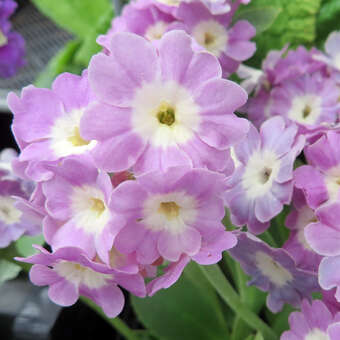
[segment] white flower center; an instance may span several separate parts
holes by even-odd
[[[8,41],[7,37],[6,37],[2,31],[0,29],[0,47],[7,45]]]
[[[300,96],[294,97],[293,102],[292,100],[292,105],[288,113],[288,118],[299,123],[304,124],[311,124],[309,125],[315,124],[318,120],[321,113],[321,109],[322,101],[321,97],[314,95],[307,94],[307,95]]]
[[[16,202],[14,198],[7,196],[0,196],[0,221],[1,221],[8,225],[14,224],[19,222],[23,213],[20,210],[16,208],[14,204]]]
[[[74,262],[66,261],[62,260],[53,266],[54,270],[62,277],[73,284],[78,287],[83,285],[91,289],[98,289],[106,285],[107,285],[107,281],[112,279],[112,275],[97,272],[90,268],[86,267]]]
[[[340,166],[337,166],[332,168],[328,169],[327,173],[325,177],[325,182],[327,189],[330,201],[335,201],[338,199],[340,186]]]
[[[274,284],[280,287],[282,287],[293,279],[293,277],[291,273],[277,262],[271,258],[268,254],[263,252],[259,251],[255,253],[256,266],[260,269],[261,273],[265,276]]]
[[[147,228],[156,231],[163,230],[173,234],[180,234],[191,224],[195,221],[197,214],[197,205],[196,201],[193,197],[181,192],[174,193],[159,195],[154,195],[147,199],[144,206],[144,216],[141,222]]]
[[[269,150],[255,151],[249,159],[248,163],[245,168],[245,171],[243,175],[242,184],[246,192],[248,197],[252,199],[258,197],[265,195],[271,188],[273,182],[277,176],[280,168],[280,161],[274,152]]]
[[[315,215],[313,210],[307,206],[303,206],[299,211],[299,213],[296,225],[297,231],[297,239],[304,249],[312,251],[312,249],[308,243],[305,237],[304,231],[306,226],[311,223],[317,222],[317,219]]]
[[[329,340],[329,338],[327,334],[323,331],[317,328],[315,328],[309,333],[305,336],[304,340]]]
[[[168,25],[166,22],[162,21],[159,21],[149,27],[148,28],[145,34],[145,37],[151,41],[161,39],[161,38],[166,31]]]
[[[198,127],[200,120],[198,107],[190,94],[186,89],[175,82],[171,81],[165,83],[160,81],[155,81],[151,83],[145,84],[137,91],[132,104],[132,125],[136,133],[155,146],[166,148],[178,144],[183,144],[193,137],[194,133],[193,131]]]
[[[73,192],[71,198],[71,208],[77,225],[87,233],[96,234],[101,232],[104,228],[108,222],[110,218],[110,212],[106,205],[105,205],[103,192],[97,188],[90,186],[85,185],[81,187],[74,187]]]
[[[192,34],[197,43],[204,47],[215,56],[219,57],[222,52],[226,50],[227,45],[228,41],[228,33],[226,29],[218,22],[214,20],[205,20],[207,21],[202,21],[194,27]]]
[[[75,154],[81,154],[86,152],[92,149],[95,145],[97,141],[87,141],[83,139],[80,135],[79,130],[80,121],[83,114],[85,110],[79,110],[75,109],[56,120],[54,125],[51,130],[51,146],[53,150],[58,157],[64,157]]]

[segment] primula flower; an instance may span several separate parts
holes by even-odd
[[[182,255],[187,255],[199,263],[207,264],[219,262],[222,251],[235,245],[236,239],[230,232],[226,232],[221,222],[224,215],[223,201],[219,196],[223,188],[222,175],[202,169],[190,169],[186,167],[171,168],[166,172],[154,171],[139,177],[134,181],[125,181],[114,190],[112,198],[116,210],[123,215],[127,222],[126,226],[119,232],[113,245],[124,254],[136,252],[138,262],[142,264],[152,264],[161,257],[164,261],[177,262]]]
[[[319,128],[324,123],[332,123],[336,122],[339,109],[338,101],[339,95],[339,91],[333,79],[326,79],[318,73],[311,75],[307,74],[295,79],[282,83],[281,87],[276,87],[272,92],[272,102],[270,114],[282,116],[298,125],[301,133],[307,134],[314,130]]]
[[[248,102],[245,109],[249,119],[258,127],[267,119],[271,116],[271,112],[273,100],[273,90],[284,84],[288,84],[298,78],[307,74],[311,75],[316,72],[326,78],[328,77],[325,63],[315,60],[315,55],[322,55],[322,53],[314,48],[309,51],[304,47],[300,46],[295,50],[291,50],[287,52],[288,46],[286,45],[281,51],[270,51],[262,63],[262,75],[258,81],[257,79],[259,76],[257,70],[247,69],[242,69],[240,75],[241,79],[257,76],[256,83],[250,85],[255,88],[255,94]]]
[[[197,1],[188,3],[182,2],[178,9],[177,16],[183,23],[186,29],[199,45],[217,57],[221,64],[224,76],[227,76],[236,71],[242,61],[249,59],[254,53],[256,49],[255,43],[248,41],[255,36],[256,30],[249,22],[244,20],[238,21],[233,27],[229,28],[231,22],[231,18],[229,14],[219,15],[214,15],[201,3]]]
[[[115,317],[122,311],[124,304],[124,296],[117,284],[130,291],[137,296],[144,297],[146,293],[143,278],[138,274],[130,275],[120,273],[102,264],[91,261],[81,249],[72,247],[60,248],[52,254],[40,247],[36,247],[41,252],[28,258],[18,258],[17,260],[34,264],[30,271],[30,279],[35,285],[42,286],[49,286],[48,294],[50,299],[57,304],[63,306],[69,306],[74,304],[78,299],[80,295],[88,297],[101,307],[106,315],[111,318]]]
[[[236,84],[227,80],[221,79],[221,69],[216,58],[208,53],[194,53],[191,47],[191,38],[182,31],[172,31],[165,34],[160,41],[158,50],[146,39],[130,33],[118,33],[112,36],[109,56],[101,52],[92,58],[89,68],[89,80],[98,100],[87,109],[81,121],[80,132],[85,139],[98,141],[93,154],[97,166],[103,170],[113,172],[126,170],[132,167],[137,175],[150,170],[165,170],[172,166],[187,165],[229,172],[233,171],[232,163],[227,151],[229,147],[243,138],[249,128],[248,121],[235,116],[232,112],[245,103],[247,96],[244,90]]]
[[[22,92],[21,98],[17,97],[14,93],[10,93],[8,97],[8,104],[14,115],[12,128],[17,141],[21,150],[19,160],[24,168],[23,174],[28,177],[38,181],[49,179],[53,175],[50,171],[46,169],[46,165],[52,164],[56,164],[62,159],[72,155],[89,154],[95,145],[96,141],[85,140],[81,135],[79,128],[80,121],[85,109],[93,100],[93,96],[88,86],[86,71],[82,76],[65,73],[57,77],[52,86],[52,90],[37,88],[32,85],[25,87]]]
[[[246,138],[234,147],[236,156],[240,163],[235,172],[227,182],[228,189],[224,195],[226,203],[231,212],[231,218],[234,224],[241,226],[246,224],[251,232],[256,233],[260,233],[267,229],[271,219],[277,215],[282,209],[284,204],[290,204],[293,188],[293,165],[297,156],[301,151],[304,145],[304,139],[302,136],[296,139],[297,127],[292,125],[286,126],[282,117],[274,117],[263,123],[259,132],[252,126]]]
[[[316,209],[322,204],[335,202],[339,199],[340,179],[340,152],[339,148],[340,138],[340,133],[333,131],[329,131],[314,143],[305,148],[304,153],[309,165],[302,166],[296,169],[294,173],[296,187],[297,187],[303,190],[308,204],[312,209]]]
[[[318,222],[318,220],[313,209],[311,209],[307,204],[303,192],[295,188],[293,196],[293,202],[294,208],[286,218],[285,225],[291,230],[289,238],[282,247],[289,252],[295,260],[297,267],[316,272],[318,271],[318,267],[322,258],[323,257],[315,252],[305,238],[305,231],[310,223]]]
[[[9,17],[13,14],[17,6],[16,2],[12,0],[2,0],[0,3],[0,77],[10,77],[14,75],[19,68],[25,64],[24,58],[25,50],[25,44],[24,40],[20,34],[11,31],[11,25],[9,21]]]
[[[256,286],[261,290],[269,292],[267,299],[267,305],[270,310],[275,313],[280,311],[285,303],[298,307],[303,298],[310,298],[311,293],[320,289],[317,282],[317,278],[314,273],[297,268],[293,259],[286,251],[280,248],[272,248],[251,234],[247,233],[238,233],[238,242],[236,246],[228,251],[234,259],[238,261],[245,272],[253,278],[247,284]]]
[[[140,0],[137,2],[132,2],[124,6],[122,13],[120,16],[113,19],[111,29],[104,35],[100,35],[97,40],[97,42],[108,50],[110,47],[110,42],[112,35],[118,32],[130,32],[142,36],[151,41],[160,39],[169,28],[170,24],[176,22],[175,17],[170,14],[162,12],[156,5],[148,0]]]
[[[11,162],[16,156],[16,151],[9,149],[4,149],[0,155],[0,248],[7,247],[11,242],[16,240],[21,236],[25,234],[30,235],[35,235],[41,232],[41,216],[24,208],[21,207],[20,202],[25,202],[29,199],[34,189],[34,184],[31,182],[23,181],[14,174],[11,166]]]
[[[108,174],[101,172],[85,159],[66,158],[60,165],[49,169],[55,173],[52,179],[43,183],[41,187],[46,198],[45,208],[49,215],[44,222],[44,234],[48,243],[55,249],[67,246],[72,246],[82,248],[91,259],[97,254],[105,263],[109,263],[109,253],[113,245],[114,238],[118,232],[124,225],[125,221],[114,212],[114,202],[112,202],[112,194],[113,188]]]
[[[304,300],[301,305],[301,312],[293,312],[289,317],[290,330],[285,332],[281,336],[280,340],[338,340],[340,337],[340,314],[333,315],[328,309],[323,302],[319,300],[315,300],[310,304],[308,301]]]

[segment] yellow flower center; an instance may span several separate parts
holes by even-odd
[[[8,39],[7,38],[0,29],[0,47],[4,46],[8,43]]]
[[[91,209],[99,215],[100,215],[104,212],[105,208],[104,202],[101,200],[96,198],[92,198],[91,201],[92,201],[92,205]]]
[[[308,105],[306,105],[303,111],[303,118],[305,118],[309,116],[312,110],[310,106]]]
[[[158,119],[161,124],[164,124],[170,126],[175,123],[175,111],[170,105],[166,103],[162,103],[158,109],[157,116]]]
[[[68,138],[69,141],[75,146],[84,146],[89,144],[90,142],[85,140],[80,136],[79,127],[75,127],[73,131],[73,135]]]
[[[168,220],[171,220],[176,218],[179,216],[180,208],[174,201],[170,201],[172,202],[161,202],[159,207],[158,211],[166,216]]]

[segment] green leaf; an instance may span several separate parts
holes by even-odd
[[[112,10],[112,4],[110,0],[37,0],[33,0],[33,2],[38,8],[41,11],[47,16],[57,23],[57,24],[80,38],[86,39],[88,35],[97,25],[97,23],[102,15],[108,11]]]
[[[340,30],[340,24],[339,20],[340,12],[340,1],[328,0],[323,0],[319,14],[317,18],[317,44],[322,47],[323,43],[331,32],[336,30]]]
[[[96,40],[99,35],[107,32],[111,25],[111,21],[114,15],[113,9],[112,7],[107,11],[99,18],[95,28],[91,31],[90,31],[88,35],[83,42],[79,49],[75,55],[74,62],[77,64],[84,65],[82,66],[87,67],[91,57],[102,49],[102,47],[96,43]]]
[[[35,85],[38,87],[50,87],[50,86],[57,75],[61,73],[66,71],[79,74],[82,71],[83,67],[73,64],[73,58],[81,43],[78,39],[67,43],[63,49],[59,51],[57,55],[53,58],[50,61],[44,70],[40,73],[35,81]]]
[[[44,239],[43,235],[33,236],[24,236],[19,239],[15,243],[16,248],[20,255],[20,256],[27,257],[32,255],[36,253],[37,251],[32,246],[33,244],[42,245],[44,244]]]
[[[170,288],[159,292],[154,297],[141,299],[132,296],[132,304],[139,319],[149,331],[159,338],[165,340],[207,340],[228,339],[228,329],[222,313],[220,303],[215,293],[202,274],[189,264],[184,273],[176,284]]]
[[[249,9],[258,8],[271,7],[281,11],[280,12],[275,21],[270,27],[260,35],[256,36],[255,40],[257,45],[257,50],[255,55],[247,64],[256,67],[260,67],[262,61],[270,50],[283,48],[285,44],[289,44],[290,48],[295,48],[300,45],[312,46],[316,36],[316,19],[320,6],[321,0],[301,0],[297,1],[287,0],[272,0],[268,6],[268,0],[254,0],[247,6]]]
[[[6,281],[13,279],[17,277],[21,270],[21,267],[18,265],[12,262],[2,259],[0,261],[0,285]]]
[[[240,20],[246,20],[250,22],[256,29],[256,34],[258,35],[266,30],[271,27],[274,22],[281,11],[281,8],[268,6],[266,7],[247,8],[240,12],[235,15],[234,22]]]

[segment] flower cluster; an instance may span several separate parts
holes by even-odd
[[[140,2],[127,5],[122,16],[115,19],[113,31],[98,40],[106,47],[91,59],[88,69],[81,76],[65,73],[58,76],[50,89],[37,88],[31,85],[23,89],[20,97],[13,93],[8,96],[8,103],[14,115],[12,130],[22,152],[12,165],[23,179],[36,181],[35,197],[25,202],[26,207],[42,214],[43,235],[52,252],[37,247],[39,253],[22,260],[33,264],[30,274],[31,281],[38,285],[49,285],[49,297],[59,305],[70,306],[83,294],[101,306],[107,316],[114,317],[123,309],[124,299],[118,285],[141,297],[153,294],[177,281],[187,263],[191,260],[204,265],[216,263],[221,259],[222,252],[235,246],[238,238],[221,223],[225,213],[223,196],[227,177],[234,172],[234,166],[230,149],[244,139],[249,130],[249,122],[233,113],[247,102],[247,94],[239,85],[223,78],[223,70],[215,54],[205,50],[188,34],[193,25],[184,30],[174,18],[190,16],[199,22],[213,21],[214,16],[224,20],[222,14],[212,14],[206,3],[180,4],[176,11],[162,10],[168,6],[155,2]],[[236,64],[250,56],[254,49],[253,43],[236,41],[241,29],[241,39],[247,40],[252,34],[243,32],[243,28],[253,30],[247,22],[227,34],[221,20],[220,26],[224,33],[223,55],[229,47],[236,53],[237,48],[252,50],[236,57]],[[156,44],[148,38],[166,23],[179,25],[174,29],[162,32]],[[230,3],[230,12],[234,11],[240,2]]]
[[[336,58],[339,48],[336,42],[339,37],[339,33],[333,32],[326,43],[326,54],[314,48],[309,51],[303,46],[287,52],[287,47],[280,51],[271,51],[263,62],[261,71],[244,67],[240,69],[239,76],[246,79],[244,84],[250,92],[255,88],[254,96],[249,100],[245,109],[250,120],[257,126],[270,117],[278,115],[295,124],[299,127],[299,133],[304,135],[308,138],[314,135],[325,125],[331,125],[337,122],[339,113],[339,67],[336,63]]]
[[[13,0],[1,0],[0,3],[0,77],[10,77],[14,75],[19,68],[25,64],[24,58],[25,50],[25,44],[24,40],[21,35],[15,32],[11,31],[11,25],[9,21],[9,18],[13,13],[17,6],[16,2]]]
[[[185,1],[163,0],[156,0],[152,2],[149,0],[143,0],[136,2],[132,2],[125,6],[121,16],[113,20],[112,27],[107,34],[99,37],[98,41],[109,53],[111,37],[115,32],[131,32],[142,36],[158,45],[158,40],[167,32],[176,29],[180,29],[185,31],[192,36],[195,50],[206,50],[218,58],[222,68],[223,74],[226,77],[236,71],[241,62],[250,58],[254,53],[256,48],[255,44],[249,40],[255,36],[255,29],[247,20],[240,20],[232,23],[233,16],[238,7],[243,3],[249,3],[249,1],[239,0],[234,1],[226,0]]]
[[[34,204],[36,193],[33,181],[22,180],[14,174],[11,164],[13,160],[15,160],[17,156],[15,151],[11,149],[5,149],[0,154],[0,248],[6,248],[11,242],[16,240],[23,235],[30,235],[32,236],[41,233],[41,215],[39,211],[34,208]],[[31,202],[27,201],[31,198]]]

